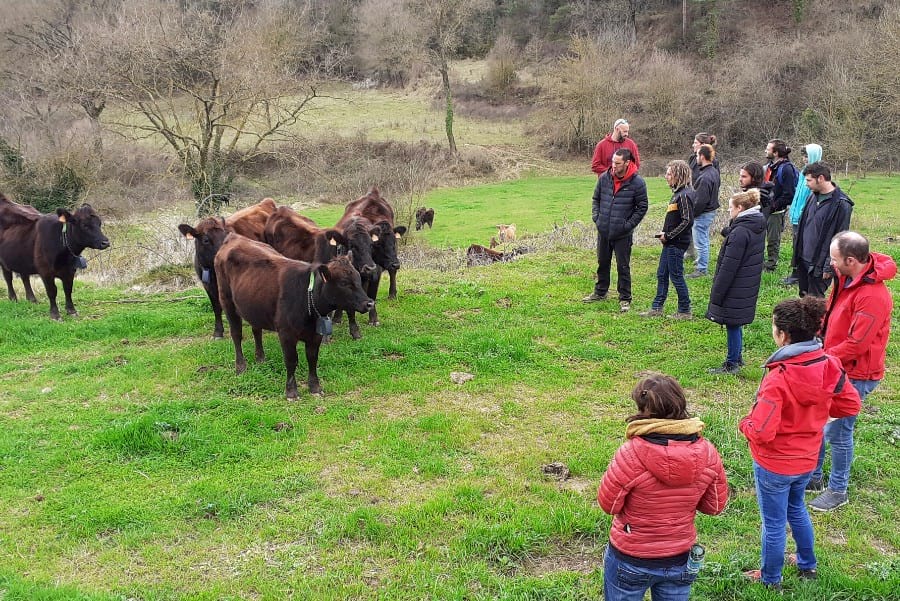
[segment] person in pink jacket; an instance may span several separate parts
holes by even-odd
[[[696,511],[716,516],[724,510],[728,499],[728,485],[722,461],[715,447],[701,435],[705,423],[688,415],[684,391],[674,378],[661,374],[652,374],[639,381],[631,394],[639,412],[627,419],[626,442],[618,449],[602,479],[598,492],[598,500],[603,510],[613,516],[609,542],[604,557],[604,600],[609,601],[641,601],[649,588],[653,600],[687,600],[697,571],[688,567],[688,557],[697,539],[695,520]]]

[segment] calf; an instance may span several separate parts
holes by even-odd
[[[497,237],[500,243],[505,243],[512,242],[516,240],[516,225],[514,224],[507,225],[501,224],[496,225],[498,229],[498,233]]]
[[[7,284],[9,297],[13,302],[18,300],[12,284],[13,273],[18,273],[22,280],[28,301],[37,302],[30,284],[30,276],[38,273],[44,284],[50,304],[50,316],[56,320],[60,320],[55,279],[60,279],[63,285],[66,312],[70,315],[78,315],[71,298],[74,278],[77,270],[86,267],[87,261],[80,255],[86,248],[105,249],[111,245],[102,231],[100,218],[90,205],[85,204],[73,212],[63,208],[58,208],[55,214],[42,214],[33,208],[15,203],[0,194],[0,266]]]
[[[493,250],[477,244],[472,244],[467,250],[467,266],[487,265],[496,262],[504,262],[512,260],[516,256],[523,254],[528,250],[525,248],[517,248],[507,252],[501,252]]]
[[[427,224],[430,230],[433,227],[434,209],[430,208],[421,207],[417,209],[415,216],[416,222],[416,230],[419,231]]]
[[[217,279],[214,268],[214,257],[221,246],[227,233],[232,231],[251,239],[263,241],[266,221],[276,210],[275,201],[270,198],[265,198],[256,204],[238,211],[227,218],[211,217],[203,219],[195,226],[180,224],[177,229],[189,240],[193,240],[195,245],[194,263],[195,271],[209,298],[215,315],[214,338],[221,339],[224,335],[222,316],[222,309],[220,304]]]
[[[215,269],[219,283],[220,300],[228,320],[236,354],[235,365],[237,375],[245,372],[246,362],[242,350],[242,318],[251,325],[255,343],[255,355],[258,362],[265,359],[262,341],[262,330],[276,331],[282,347],[287,375],[285,394],[288,399],[298,398],[295,373],[298,362],[297,343],[304,341],[308,368],[308,390],[314,395],[322,392],[317,373],[317,364],[322,335],[318,326],[329,312],[340,309],[361,312],[370,310],[375,303],[365,295],[358,271],[352,265],[352,253],[338,257],[325,264],[311,264],[287,258],[265,244],[229,233],[215,259]]]

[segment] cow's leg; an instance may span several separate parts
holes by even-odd
[[[25,290],[27,300],[32,303],[37,303],[37,300],[31,285],[30,276],[20,274],[21,279]]]
[[[374,301],[377,299],[378,288],[380,283],[380,272],[371,278],[370,279],[366,290],[368,297]],[[377,314],[377,309],[375,305],[369,310],[369,325],[376,326],[380,325]]]
[[[50,304],[50,315],[52,319],[59,321],[61,318],[56,300],[57,296],[57,287],[53,276],[49,277],[41,276],[42,281],[43,281]]]
[[[388,300],[395,300],[397,296],[397,287],[396,283],[397,271],[396,269],[389,269],[388,272],[390,280],[389,289]],[[374,300],[376,298],[370,297]]]
[[[72,275],[61,277],[62,281],[65,299],[65,306],[67,314],[74,316],[78,315],[73,303],[72,296],[74,278],[74,274]]]
[[[310,393],[314,395],[322,395],[322,390],[317,373],[317,366],[320,344],[320,338],[316,337],[311,341],[305,343],[305,350],[308,366],[308,385]],[[294,356],[296,357],[296,352]]]
[[[2,272],[8,288],[8,296],[11,301],[16,302],[18,301],[18,299],[13,286],[13,273],[9,270],[3,267]]]
[[[204,287],[210,300],[215,317],[214,334],[214,339],[222,339],[224,336],[224,330],[222,318],[222,306],[220,301],[217,283],[213,274],[208,284],[204,284]]]
[[[332,316],[332,320],[334,324],[338,324],[342,322],[343,317],[343,311],[342,309],[338,309],[333,312]]]
[[[285,394],[287,399],[296,399],[298,394],[296,379],[296,370],[298,363],[298,356],[296,346],[298,341],[290,339],[283,335],[279,334],[279,339],[282,349],[287,376],[285,388]]]
[[[351,311],[347,311],[348,321],[350,334],[353,339],[361,339],[361,334],[360,329],[356,319],[355,311],[349,310]]]
[[[263,332],[262,328],[258,328],[254,327],[252,330],[254,339],[255,347],[255,358],[258,363],[265,362],[266,358],[263,346],[263,339],[262,341]]]
[[[234,311],[226,308],[225,312],[229,323],[229,327],[235,351],[235,364],[236,374],[240,375],[246,370],[247,364],[242,349],[242,321],[239,315]]]

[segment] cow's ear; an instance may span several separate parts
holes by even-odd
[[[379,238],[379,234],[381,233],[381,229],[378,225],[374,227],[370,228],[369,232],[373,243],[374,243],[378,242]]]
[[[401,225],[394,228],[393,232],[394,231],[398,238],[405,234],[407,232],[407,228],[406,227]]]
[[[347,244],[346,238],[337,230],[331,229],[325,231],[325,236],[328,241],[329,245],[335,246],[340,245],[346,246]]]
[[[328,269],[327,265],[323,264],[318,267],[317,271],[322,278],[326,283],[330,277],[330,273]],[[309,277],[313,277],[312,273]]]
[[[178,229],[185,238],[189,240],[200,237],[199,233],[191,226],[187,224],[178,224]]]
[[[67,209],[63,208],[58,208],[56,212],[57,213],[59,222],[63,223],[67,223],[67,222],[72,220],[72,215]]]

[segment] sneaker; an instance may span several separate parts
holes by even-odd
[[[792,286],[797,285],[799,281],[796,277],[792,276],[788,276],[782,280],[782,284],[788,286]]]
[[[811,478],[806,486],[805,490],[809,492],[820,492],[825,490],[824,478]]]
[[[756,570],[751,570],[743,572],[743,576],[749,580],[755,583],[759,583],[768,588],[778,590],[782,589],[782,583],[763,583],[761,580],[761,570]]]
[[[630,311],[631,303],[630,301],[620,301],[620,312],[625,313],[629,311]]]
[[[679,312],[681,311],[669,315],[669,319],[682,320],[692,320],[693,316],[690,311],[686,312]]]
[[[638,314],[642,317],[659,317],[663,316],[663,310],[660,308],[652,308],[649,310]]]
[[[826,489],[822,494],[808,504],[810,508],[816,511],[825,512],[831,511],[848,503],[849,500],[847,492],[835,492],[830,489]]]
[[[805,580],[817,580],[817,570],[815,569],[804,570],[800,569],[802,570],[798,570],[798,578]]]
[[[684,277],[693,279],[696,278],[704,277],[707,275],[707,271],[705,270],[696,270],[691,273],[686,275],[687,276]]]
[[[735,375],[739,373],[741,368],[740,364],[735,363],[731,363],[726,361],[720,367],[708,369],[708,373],[715,375]]]
[[[587,303],[602,301],[607,299],[607,295],[605,294],[600,295],[595,292],[593,292],[582,299],[582,302]]]

